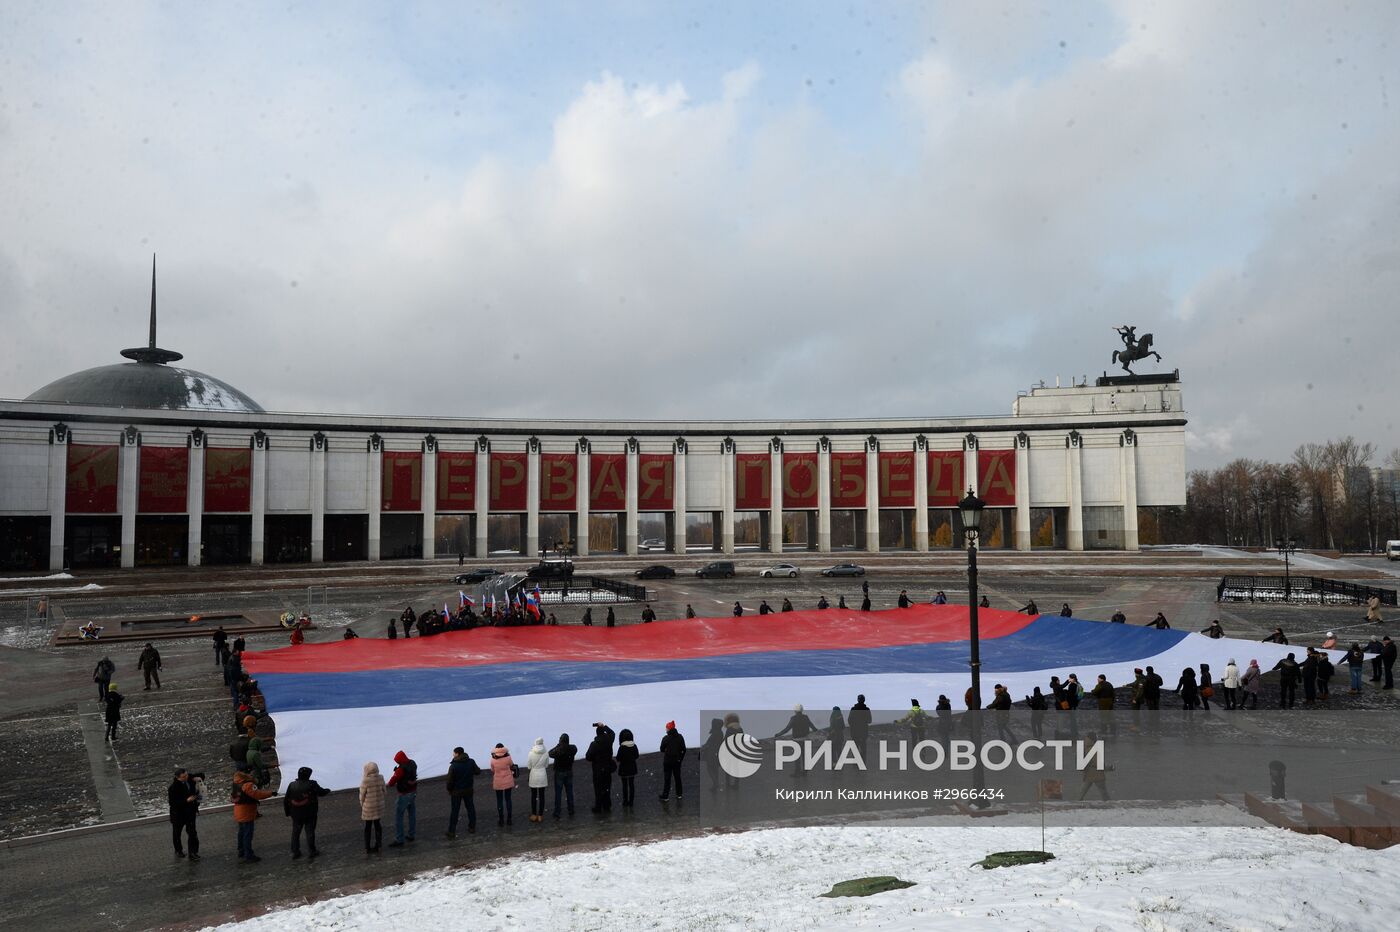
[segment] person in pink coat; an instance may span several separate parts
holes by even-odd
[[[490,754],[490,761],[493,788],[496,792],[496,799],[498,814],[498,825],[510,825],[512,820],[512,792],[515,787],[517,768],[504,744],[498,743]]]

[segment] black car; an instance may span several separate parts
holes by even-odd
[[[731,578],[735,577],[735,564],[730,561],[716,561],[708,564],[696,571],[696,576],[702,578],[714,577]]]
[[[669,566],[661,565],[651,565],[635,572],[635,577],[641,579],[665,579],[674,578],[676,574],[675,570]]]
[[[527,578],[537,580],[562,579],[566,580],[571,579],[574,573],[574,564],[568,560],[543,560],[528,570]]]
[[[820,571],[820,575],[824,577],[840,577],[845,576],[862,577],[866,575],[865,569],[859,565],[848,563],[842,563]]]
[[[460,585],[465,584],[474,584],[483,582],[495,576],[500,575],[501,571],[493,568],[477,568],[454,576],[454,582]]]

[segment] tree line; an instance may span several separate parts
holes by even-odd
[[[1375,444],[1349,437],[1298,446],[1289,462],[1279,463],[1241,458],[1213,470],[1192,470],[1188,476],[1185,508],[1160,509],[1145,523],[1148,535],[1164,543],[1210,543],[1234,546],[1272,548],[1279,539],[1295,539],[1300,548],[1373,552],[1383,549],[1387,539],[1400,539],[1400,449],[1380,457]]]

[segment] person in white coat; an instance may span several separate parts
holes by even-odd
[[[538,737],[535,741],[527,757],[528,779],[531,801],[531,810],[530,821],[542,823],[545,805],[545,796],[548,783],[547,767],[550,761],[543,737]]]
[[[1226,667],[1221,680],[1225,710],[1236,710],[1236,692],[1241,684],[1240,672],[1235,660],[1231,658]]]

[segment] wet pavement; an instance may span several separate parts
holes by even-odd
[[[439,781],[426,781],[420,793],[420,838],[413,846],[366,859],[361,846],[357,804],[340,793],[327,800],[322,817],[322,858],[292,862],[285,851],[286,822],[275,800],[257,829],[262,864],[242,867],[233,861],[234,827],[227,810],[201,816],[206,859],[196,865],[173,858],[166,822],[126,824],[86,835],[57,837],[20,847],[0,845],[0,897],[23,908],[36,927],[133,928],[212,921],[249,914],[268,906],[401,879],[421,870],[478,865],[501,857],[594,847],[702,830],[695,812],[656,801],[657,776],[643,773],[635,812],[598,820],[586,812],[587,777],[579,775],[580,813],[573,821],[528,823],[528,792],[517,789],[515,826],[499,833],[491,818],[477,835],[443,840],[447,803]],[[163,690],[144,691],[134,665],[141,643],[49,648],[43,627],[23,625],[25,599],[0,600],[0,756],[10,764],[0,788],[0,840],[129,818],[165,814],[164,791],[175,765],[208,772],[217,797],[226,785],[233,716],[207,638],[161,642]],[[1317,643],[1329,628],[1344,642],[1372,636],[1359,608],[1214,603],[1214,579],[1170,576],[1114,576],[1077,572],[1028,574],[985,567],[980,588],[998,608],[1018,608],[1030,597],[1047,613],[1068,602],[1080,618],[1105,618],[1120,608],[1138,625],[1162,610],[1176,628],[1199,630],[1218,617],[1230,636],[1258,640],[1279,624],[1297,644]],[[307,591],[303,572],[267,579],[284,587],[234,587],[198,592],[198,574],[184,574],[184,591],[113,595],[86,593],[61,600],[70,617],[106,617],[253,608],[311,607],[319,625],[307,640],[336,640],[349,623],[363,636],[383,637],[388,618],[410,603],[418,608],[456,601],[455,566],[410,574],[401,584],[346,585]],[[730,580],[702,580],[689,576],[647,583],[660,619],[681,617],[689,604],[702,615],[727,614],[737,599],[753,614],[764,598],[776,609],[787,596],[800,609],[814,606],[819,596],[860,604],[860,579],[825,580],[807,573],[795,580],[758,578],[761,554],[740,561],[746,575]],[[869,578],[874,608],[894,607],[901,587],[921,602],[941,588],[953,602],[966,600],[966,575],[957,563],[919,564],[911,557],[905,567],[891,560]],[[101,742],[91,670],[103,653],[112,656],[126,701],[120,735],[111,752]],[[1395,709],[1395,701],[1369,684],[1361,697],[1334,694],[1333,708]],[[286,637],[279,633],[249,637],[250,650],[283,646]],[[582,607],[551,608],[565,625],[578,622]],[[637,623],[641,605],[617,607],[620,623]],[[1268,677],[1261,705],[1275,704],[1276,687]],[[491,793],[477,791],[484,815]],[[688,779],[695,780],[695,756],[687,761]]]

